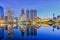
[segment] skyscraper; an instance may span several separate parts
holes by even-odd
[[[26,10],[26,19],[29,20],[34,20],[34,19],[37,15],[37,10],[36,9],[34,10],[30,9],[32,10]]]
[[[57,18],[58,20],[60,17],[60,15],[58,15]]]
[[[4,17],[4,10],[2,6],[0,6],[0,18],[3,19]]]
[[[31,10],[33,9],[29,10],[26,10],[26,19],[29,20],[34,20],[37,15],[37,10]],[[31,26],[27,26],[27,35],[36,35],[37,33],[37,31],[34,26],[29,27]]]
[[[34,10],[31,9],[30,12],[30,19],[33,20],[34,18]]]
[[[8,27],[8,32],[9,36],[13,36],[13,23],[12,25],[13,21],[13,11],[10,7],[7,12],[8,12],[8,18],[7,19],[9,24]]]
[[[37,15],[37,10],[32,10],[31,8],[30,12],[30,16],[31,20],[34,20]],[[31,35],[34,35],[34,37],[37,33],[37,31],[34,26],[31,26],[31,30],[29,31],[31,31]]]
[[[26,20],[30,20],[30,11],[28,10],[26,10]],[[27,26],[26,29],[27,37],[30,33],[30,26]]]
[[[29,20],[30,19],[30,15],[29,10],[26,10],[26,20]]]
[[[37,10],[36,9],[34,10],[31,9],[30,12],[30,19],[34,20],[34,19],[37,15]]]
[[[36,9],[32,11],[34,12],[33,15],[34,15],[33,18],[34,18],[34,20],[37,15],[37,10]]]
[[[26,20],[26,16],[24,10],[25,9],[21,9],[21,14],[18,21],[18,24],[21,31],[21,35],[24,36],[24,33],[26,29],[26,26],[22,25],[24,24],[23,20],[24,22]]]
[[[10,7],[8,10],[8,20],[9,22],[13,21],[13,11]]]
[[[0,40],[2,40],[4,37],[4,29],[3,25],[5,24],[0,24],[1,29],[0,32]],[[0,6],[0,19],[4,19],[4,10],[2,6]],[[0,20],[1,21],[3,22],[5,20]]]
[[[24,12],[24,8],[21,9],[21,14],[26,14]]]

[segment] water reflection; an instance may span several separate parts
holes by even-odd
[[[14,38],[15,35],[18,35],[18,34],[19,33],[15,34],[16,32],[13,31],[20,30],[17,32],[20,32],[19,36],[20,34],[20,37],[18,36],[18,38],[22,37],[24,37],[27,36],[25,37],[30,36],[35,36],[39,35],[37,31],[38,31],[38,29],[40,29],[42,27],[46,28],[45,27],[51,28],[50,27],[54,28],[52,30],[54,33],[55,29],[55,27],[58,31],[60,29],[60,25],[55,25],[43,24],[37,24],[33,26],[29,25],[26,26],[24,25],[19,26],[14,24],[15,25],[10,25],[0,26],[0,39],[3,39],[4,37],[4,33],[6,37],[7,34],[8,35],[7,38]],[[6,35],[5,33],[7,31],[8,31]],[[36,26],[37,25],[39,26]],[[43,30],[43,29],[42,28],[42,30]],[[39,32],[40,32],[41,31],[39,31]]]

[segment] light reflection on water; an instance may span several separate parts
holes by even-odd
[[[26,35],[26,31],[24,36],[21,35],[21,30],[17,28],[18,27],[13,28],[14,35],[13,35],[12,39],[19,39],[23,38],[34,39],[43,39],[41,38],[48,39],[60,39],[60,29],[57,29],[57,27],[55,28],[52,27],[54,26],[46,27],[41,26],[38,30],[37,28],[37,35],[35,36],[30,36],[32,35],[28,36]],[[0,28],[0,39],[1,37],[8,40],[9,39],[8,36],[8,30],[4,30],[4,33]],[[54,28],[54,32],[53,30]]]

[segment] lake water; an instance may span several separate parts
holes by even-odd
[[[37,35],[33,36],[29,35],[31,36],[27,36],[25,31],[24,37],[23,35],[22,37],[21,32],[18,28],[14,28],[13,31],[14,34],[13,37],[8,37],[8,30],[4,30],[4,33],[0,28],[0,39],[5,40],[17,40],[28,39],[28,40],[31,39],[45,39],[43,40],[48,39],[57,39],[55,40],[60,39],[60,29],[57,29],[57,27],[53,29],[53,26],[48,27],[44,27],[42,26],[38,29],[37,30]]]

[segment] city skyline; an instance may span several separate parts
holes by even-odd
[[[47,40],[54,39],[58,39],[56,40],[60,39],[60,0],[0,0],[0,40],[23,40],[28,39],[28,40],[32,39],[37,40],[35,39],[41,40],[39,39],[44,40],[46,39]]]
[[[26,11],[27,9],[31,9],[32,8],[32,9],[37,9],[38,12],[38,14],[37,14],[39,17],[44,18],[45,17],[45,18],[48,17],[49,18],[49,17],[54,17],[52,16],[53,13],[57,14],[55,16],[60,15],[60,9],[59,9],[60,7],[59,3],[60,3],[60,1],[59,0],[46,0],[45,2],[44,0],[38,0],[38,1],[37,0],[34,0],[32,1],[32,0],[29,0],[29,1],[28,0],[19,0],[17,1],[17,0],[14,1],[13,0],[6,0],[6,1],[0,0],[0,2],[1,4],[0,5],[4,6],[5,9],[5,15],[7,12],[6,12],[6,9],[8,9],[8,8],[13,8],[15,12],[14,12],[15,14],[14,14],[15,16],[19,16],[21,12],[20,10],[21,8],[24,8]],[[16,15],[18,13],[18,15]],[[9,1],[11,1],[9,2]],[[12,2],[10,3],[10,2]],[[37,5],[35,6],[35,5]],[[14,5],[14,6],[13,5]]]
[[[35,17],[39,17],[40,19],[54,19],[55,21],[57,19],[60,18],[60,15],[55,16],[55,13],[53,13],[51,18],[50,17],[49,18],[48,17],[45,18],[46,17],[42,18],[37,15],[38,13],[37,9],[27,9],[27,10],[24,10],[24,8],[21,8],[21,10],[20,9],[21,12],[20,14],[19,17],[17,17],[17,20],[21,15],[24,14],[26,17],[27,20],[29,20],[31,19],[34,20]],[[16,18],[16,17],[14,17],[14,15],[15,13],[14,13],[15,12],[14,9],[10,8],[7,9],[7,13],[6,13],[9,18],[9,16],[13,18],[10,19],[13,19]],[[5,15],[4,15],[4,9],[3,6],[0,6],[0,16],[1,18],[5,18]],[[8,14],[8,13],[10,13]],[[21,14],[21,13],[23,13]],[[18,15],[18,14],[17,15]],[[12,17],[13,16],[13,17]]]

